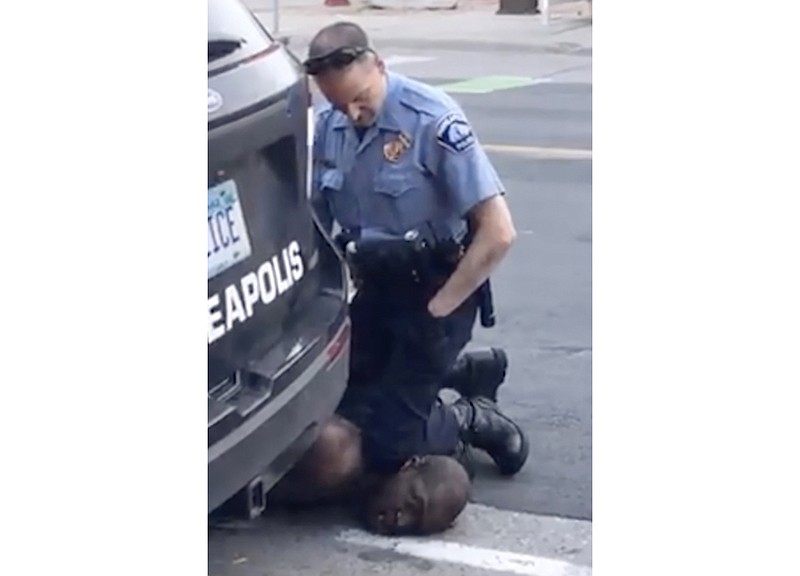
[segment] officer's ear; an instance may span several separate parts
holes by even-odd
[[[376,54],[374,57],[375,59],[375,63],[381,73],[385,73],[386,69],[386,66],[384,61],[380,56]]]

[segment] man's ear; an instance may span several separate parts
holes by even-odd
[[[426,462],[427,458],[424,456],[417,456],[415,455],[406,461],[401,468],[401,470],[406,470],[419,467]]]

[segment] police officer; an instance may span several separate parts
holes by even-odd
[[[319,461],[305,470],[328,470],[328,486],[347,478],[358,469],[386,473],[395,471],[416,454],[443,454],[464,457],[469,446],[487,451],[503,475],[513,475],[523,467],[528,455],[528,439],[518,425],[500,411],[495,401],[496,391],[505,374],[505,357],[495,349],[482,362],[502,369],[478,383],[464,358],[452,369],[471,336],[479,305],[478,291],[507,252],[516,234],[504,196],[504,187],[458,104],[442,91],[388,70],[359,25],[339,21],[320,30],[311,42],[305,68],[329,103],[317,116],[314,149],[313,200],[317,213],[331,231],[335,222],[352,246],[420,236],[429,247],[457,240],[462,249],[449,274],[434,285],[403,268],[400,257],[373,267],[355,268],[359,289],[351,307],[353,332],[350,381],[338,413],[344,420],[334,421],[324,431],[312,452]],[[447,384],[463,393],[457,402],[447,405],[438,400],[438,391]]]

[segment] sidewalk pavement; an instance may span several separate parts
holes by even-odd
[[[499,5],[499,0],[349,0],[350,6],[340,8],[359,10],[369,9],[369,5],[373,4],[392,11],[397,11],[449,9],[454,5],[456,10],[467,10],[477,5],[494,6],[496,9]],[[588,12],[589,0],[550,0],[550,5],[553,13],[582,12]],[[324,5],[325,0],[277,0],[280,10],[315,9],[335,9]],[[245,4],[249,6],[252,10],[271,11],[275,4],[274,0],[244,0]]]
[[[493,50],[524,51],[526,47],[552,46],[557,51],[560,46],[563,51],[592,49],[591,17],[580,16],[577,9],[586,2],[565,2],[551,5],[554,17],[546,27],[539,15],[497,15],[497,0],[461,0],[455,10],[374,10],[365,5],[366,0],[351,0],[352,5],[344,7],[324,7],[324,0],[279,0],[279,36],[287,37],[293,48],[305,47],[318,29],[337,19],[354,21],[363,26],[378,47],[413,47],[417,44],[449,50],[480,51],[482,47]],[[272,0],[243,0],[269,29],[273,27]]]

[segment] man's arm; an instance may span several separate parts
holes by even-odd
[[[515,239],[516,233],[508,207],[503,196],[498,194],[482,202],[471,211],[470,217],[474,234],[473,240],[452,275],[429,303],[428,310],[435,318],[449,315],[486,281],[507,253]]]
[[[478,142],[466,118],[459,109],[442,116],[436,124],[426,162],[437,180],[445,190],[451,205],[461,216],[469,219],[473,235],[472,241],[453,274],[429,303],[429,312],[436,317],[448,316],[486,281],[505,256],[516,237],[516,233],[508,207],[503,196],[505,190],[501,181],[485,152]]]

